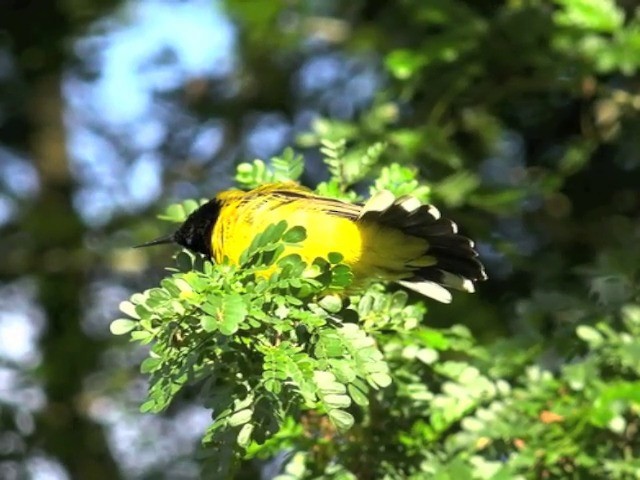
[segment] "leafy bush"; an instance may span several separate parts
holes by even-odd
[[[392,291],[376,284],[344,301],[338,294],[351,283],[350,272],[336,253],[307,265],[295,254],[282,257],[284,246],[304,241],[305,229],[280,222],[257,236],[242,257],[242,265],[216,264],[187,252],[177,254],[176,266],[158,287],[134,295],[120,307],[131,319],[114,320],[111,331],[152,347],[142,366],[142,371],[150,376],[149,397],[142,411],[162,412],[186,386],[197,387],[202,404],[213,411],[213,421],[203,440],[207,455],[204,472],[215,479],[232,475],[242,458],[272,458],[281,452],[291,452],[280,478],[425,478],[525,478],[535,476],[621,478],[639,473],[637,429],[640,403],[640,305],[631,301],[638,296],[630,280],[605,270],[593,286],[597,294],[587,299],[563,295],[547,295],[521,305],[522,317],[549,314],[562,306],[563,315],[571,317],[576,327],[570,351],[548,353],[552,367],[542,368],[537,344],[506,340],[480,346],[466,327],[431,328],[424,321],[426,307],[401,290]],[[397,176],[414,183],[416,173],[392,163],[375,182],[375,188],[394,188]],[[197,205],[196,201],[170,207],[164,218],[181,222]],[[272,164],[285,171],[297,171],[298,158],[289,152]],[[252,171],[261,178],[280,178],[276,170],[266,170],[258,162]],[[249,166],[241,165],[243,183],[250,185]],[[278,271],[265,279],[260,271],[277,264]],[[328,184],[341,184],[335,171]],[[560,354],[572,359],[561,365]],[[620,296],[620,281],[627,290]]]
[[[153,346],[142,368],[152,375],[147,411],[160,411],[188,384],[200,392],[201,402],[213,410],[213,422],[205,438],[204,474],[214,478],[232,475],[254,458],[283,460],[279,478],[396,479],[640,478],[640,285],[640,236],[633,208],[602,187],[601,169],[623,184],[637,168],[637,97],[633,75],[637,70],[638,12],[627,13],[613,1],[561,0],[553,2],[506,2],[474,9],[459,1],[393,3],[395,22],[377,26],[378,39],[388,36],[383,64],[393,83],[356,121],[316,120],[313,131],[298,137],[300,147],[323,149],[330,178],[316,187],[319,193],[353,201],[362,200],[361,192],[388,189],[457,210],[456,218],[480,239],[486,257],[495,260],[495,286],[472,297],[459,297],[445,310],[424,303],[403,291],[376,284],[343,302],[338,296],[318,294],[348,286],[348,274],[337,255],[306,266],[296,257],[280,258],[282,242],[293,243],[304,234],[294,225],[277,225],[256,238],[242,268],[211,264],[184,252],[177,256],[178,269],[157,288],[134,296],[124,308],[134,319],[114,321],[113,330]],[[243,187],[302,176],[303,162],[291,150],[279,158],[240,165],[235,179]],[[279,40],[273,29],[251,25],[252,41]],[[165,217],[180,222],[197,203],[171,208]],[[257,268],[280,263],[285,268],[267,280],[256,276]],[[522,278],[507,277],[500,269],[515,269]],[[402,22],[400,39],[388,32]],[[246,3],[228,1],[239,9]]]

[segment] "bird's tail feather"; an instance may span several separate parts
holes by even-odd
[[[369,199],[363,208],[358,220],[372,222],[399,230],[406,234],[424,239],[428,242],[428,247],[423,256],[409,262],[407,266],[414,276],[398,281],[398,283],[421,294],[448,304],[452,298],[448,288],[469,292],[475,292],[474,282],[487,279],[483,264],[477,259],[478,255],[473,241],[459,234],[457,226],[453,221],[441,217],[439,210],[435,206],[422,204],[416,197],[404,196],[397,198],[389,191],[380,191]]]

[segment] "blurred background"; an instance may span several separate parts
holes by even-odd
[[[477,240],[491,278],[474,297],[459,297],[450,308],[431,307],[429,320],[437,324],[466,323],[483,342],[522,337],[541,343],[571,328],[571,319],[561,315],[571,291],[603,303],[627,300],[638,254],[640,199],[640,25],[634,1],[510,0],[357,0],[349,2],[306,0],[1,0],[0,13],[0,479],[198,478],[194,452],[211,414],[186,399],[161,417],[137,413],[147,387],[137,368],[145,353],[110,335],[107,325],[118,316],[118,304],[132,293],[156,284],[171,259],[167,250],[139,251],[129,247],[167,232],[155,215],[174,200],[209,197],[232,184],[237,163],[274,155],[292,145],[308,159],[304,180],[310,187],[327,177],[316,147],[318,136],[347,139],[352,147],[385,140],[388,160],[417,167],[431,188],[433,199]]]

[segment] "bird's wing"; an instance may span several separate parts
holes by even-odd
[[[265,195],[277,198],[279,204],[285,204],[293,202],[301,202],[305,208],[309,208],[337,216],[353,220],[358,218],[362,210],[361,206],[326,197],[316,195],[311,191],[305,188],[295,184],[277,184],[264,189],[258,194]]]

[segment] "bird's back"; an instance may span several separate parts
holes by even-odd
[[[307,236],[302,243],[287,247],[285,254],[295,253],[300,255],[306,263],[310,263],[317,257],[327,257],[330,252],[339,252],[343,257],[343,262],[352,268],[356,284],[369,279],[402,280],[411,280],[419,269],[430,268],[438,260],[429,254],[430,243],[426,235],[421,235],[414,229],[413,234],[409,233],[411,222],[406,219],[412,215],[401,207],[394,213],[391,203],[382,206],[383,212],[376,209],[375,201],[363,205],[356,205],[318,196],[302,188],[286,184],[272,184],[247,192],[233,190],[218,197],[222,205],[222,212],[212,234],[212,249],[216,262],[228,257],[233,263],[238,263],[241,253],[249,247],[255,235],[263,231],[271,224],[286,220],[290,227],[298,225],[305,227]],[[429,215],[423,215],[422,222],[435,220]]]
[[[306,229],[306,239],[299,244],[289,246],[284,254],[297,253],[308,263],[319,257],[325,257],[332,252],[342,253],[345,262],[353,268],[361,260],[363,240],[360,229],[355,222],[357,207],[344,204],[345,210],[340,214],[330,211],[324,203],[319,203],[316,197],[301,189],[294,189],[288,186],[280,186],[279,188],[259,189],[248,192],[233,191],[222,197],[222,212],[214,228],[212,243],[215,261],[221,261],[226,255],[232,263],[238,263],[240,256],[249,246],[256,235],[262,232],[270,225],[285,220],[289,227],[300,225]]]

